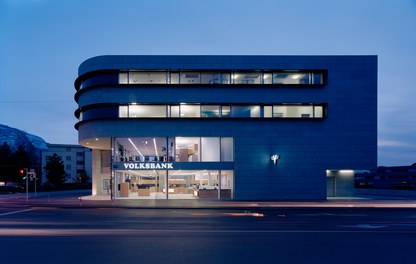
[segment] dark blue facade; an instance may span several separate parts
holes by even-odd
[[[233,199],[246,200],[327,199],[327,170],[355,170],[370,169],[377,166],[377,56],[102,56],[89,59],[81,64],[75,86],[77,90],[75,97],[78,104],[76,115],[81,120],[76,125],[81,145],[92,148],[96,156],[94,170],[96,194],[101,194],[101,180],[111,176],[111,169],[105,171],[102,151],[112,151],[112,138],[150,137],[233,137],[234,155],[232,163],[215,162],[214,166],[219,170],[231,168],[234,172]],[[321,72],[324,79],[321,83],[303,84],[266,84],[263,78],[262,84],[200,84],[183,85],[179,83],[171,84],[150,84],[124,85],[119,83],[118,73],[131,70],[156,72],[160,71],[261,72]],[[211,105],[253,105],[260,106],[260,116],[235,118],[119,118],[118,106],[132,103],[151,105],[204,104]],[[324,107],[323,118],[264,118],[267,105],[287,105],[316,104]],[[205,164],[196,162],[186,166],[200,169]],[[274,153],[280,156],[276,166],[270,158]]]

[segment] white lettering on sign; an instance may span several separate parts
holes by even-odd
[[[173,163],[123,163],[123,165],[125,169],[136,170],[147,170],[164,169],[168,170],[173,169]]]

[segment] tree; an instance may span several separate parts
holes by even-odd
[[[13,181],[14,175],[15,177],[15,172],[16,168],[13,166],[12,161],[13,161],[12,157],[13,153],[10,147],[7,142],[5,142],[1,145],[0,150],[0,181]]]
[[[61,158],[55,153],[53,155],[49,157],[47,161],[45,166],[44,166],[46,177],[50,183],[55,185],[59,185],[65,182],[67,177],[67,175],[64,168],[64,164]]]
[[[81,170],[83,171],[79,173],[77,179],[76,178],[77,183],[83,184],[87,183],[89,178],[85,170]]]

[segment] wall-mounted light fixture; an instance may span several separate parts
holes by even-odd
[[[274,165],[277,165],[279,158],[280,160],[280,155],[275,154],[271,156],[271,160],[273,161]]]

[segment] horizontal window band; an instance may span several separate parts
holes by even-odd
[[[215,86],[232,85],[232,86],[239,85],[271,85],[284,86],[305,85],[322,86],[327,83],[327,70],[272,70],[268,71],[260,70],[236,71],[225,70],[221,71],[188,71],[184,70],[178,71],[169,70],[161,71],[142,71],[131,70],[127,71],[102,71],[89,73],[78,77],[74,84],[77,90],[97,85],[110,85],[114,84],[125,85],[182,85],[186,86],[191,85],[211,85]]]

